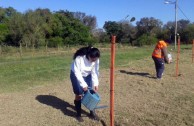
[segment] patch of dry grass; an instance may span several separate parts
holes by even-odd
[[[115,126],[194,126],[194,83],[193,74],[194,64],[191,63],[191,50],[182,50],[179,65],[180,76],[175,77],[175,70],[176,64],[175,60],[172,64],[166,64],[165,72],[162,80],[158,80],[154,79],[155,73],[154,64],[151,57],[133,62],[129,62],[128,66],[122,67],[116,67],[115,74]],[[0,121],[3,126],[19,125],[20,126],[63,126],[78,126],[76,125],[85,126],[110,126],[110,121],[109,108],[97,110],[97,114],[101,117],[101,121],[97,122],[92,120],[87,117],[88,111],[83,106],[83,113],[84,123],[78,123],[75,118],[75,113],[73,101],[74,97],[70,81],[68,79],[63,82],[51,85],[35,87],[25,91],[26,92],[14,93],[0,94]],[[101,97],[101,101],[100,105],[109,105],[110,93],[109,81],[110,75],[110,70],[100,70],[100,82],[99,93]],[[177,56],[173,53],[174,58]]]

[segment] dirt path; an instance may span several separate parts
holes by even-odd
[[[166,66],[164,76],[162,80],[158,80],[154,79],[155,72],[152,59],[148,58],[144,60],[139,61],[135,64],[129,64],[129,67],[117,67],[115,73],[115,122],[115,126],[194,126],[194,81],[193,77],[194,73],[194,64],[191,64],[190,53],[190,51],[185,51],[181,56],[179,69],[180,73],[180,77],[174,77],[175,73],[175,62]],[[71,85],[68,79],[59,84],[55,84],[44,86],[35,87],[22,92],[14,93],[0,94],[0,126],[75,126],[79,125],[84,126],[109,126],[109,108],[107,109],[98,110],[97,112],[101,119],[101,121],[97,122],[90,120],[87,116],[88,111],[83,106],[83,113],[84,123],[79,124],[74,117],[75,113],[73,102],[74,94],[73,96]],[[99,93],[102,98],[101,105],[109,105],[109,70],[102,70],[100,80],[101,83]]]

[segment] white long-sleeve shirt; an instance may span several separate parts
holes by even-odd
[[[74,73],[81,86],[82,87],[84,88],[88,86],[83,77],[85,77],[89,75],[90,73],[92,78],[92,83],[94,86],[98,86],[99,84],[98,75],[99,77],[99,60],[98,58],[95,62],[91,62],[86,58],[85,54],[84,56],[77,56],[73,62],[72,61],[71,69]]]

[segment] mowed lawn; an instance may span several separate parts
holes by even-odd
[[[35,55],[30,54],[20,57],[18,53],[14,55],[12,54],[4,56],[5,55],[1,55],[0,60],[0,92],[10,92],[21,91],[37,85],[42,85],[54,82],[58,82],[62,81],[68,77],[69,77],[70,66],[72,61],[72,57],[75,50],[73,51],[69,52],[60,52],[50,53],[50,55],[49,55],[45,53],[45,55],[39,55],[38,53]],[[128,65],[128,60],[132,61],[140,59],[149,55],[151,50],[148,48],[119,48],[117,49],[116,58],[120,60],[116,60],[116,65],[121,66]],[[101,69],[108,69],[110,65],[110,49],[106,48],[101,50],[102,54],[101,55],[100,65]]]

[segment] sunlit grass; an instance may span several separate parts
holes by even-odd
[[[7,61],[3,62],[1,59],[0,67],[0,71],[1,71],[0,75],[0,79],[1,91],[10,91],[19,90],[36,85],[41,85],[47,83],[51,81],[62,81],[68,75],[65,73],[69,73],[70,59],[72,58],[69,56],[65,56],[67,57],[61,56],[51,56],[47,57],[35,57],[18,60]]]
[[[0,61],[0,83],[1,89],[0,87],[0,92],[6,92],[21,91],[31,87],[33,87],[37,85],[50,84],[53,82],[57,83],[69,78],[70,65],[71,65],[72,60],[73,50],[72,52],[57,53],[53,55],[42,55],[40,56],[37,54],[33,56],[30,54],[19,58],[19,56],[1,56]],[[134,62],[137,60],[142,60],[146,57],[151,56],[152,48],[146,47],[139,48],[135,48],[129,47],[131,48],[117,48],[116,50],[115,65],[118,66],[127,66],[129,62]],[[111,61],[110,54],[110,48],[105,49],[101,51],[100,65],[100,69],[109,69],[110,65],[110,59]]]

